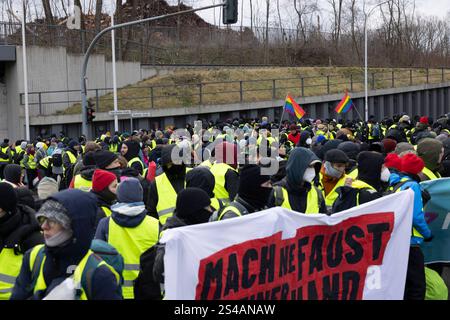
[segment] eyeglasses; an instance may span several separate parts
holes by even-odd
[[[39,225],[42,227],[47,221],[47,223],[50,228],[54,227],[57,223],[57,221],[56,220],[50,219],[44,216],[40,216],[37,218]]]

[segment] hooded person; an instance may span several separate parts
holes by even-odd
[[[66,188],[68,187],[73,177],[74,168],[77,162],[79,154],[80,154],[81,146],[78,141],[74,140],[70,140],[67,147],[64,151],[62,155],[62,159],[64,171],[64,182],[63,187]]]
[[[163,173],[155,178],[150,184],[146,203],[146,207],[150,215],[159,219],[161,225],[164,225],[167,219],[172,216],[175,208],[177,195],[179,192],[185,188],[186,166],[182,160],[183,158],[182,150],[176,144],[164,146],[161,157],[161,165],[163,169]]]
[[[272,187],[269,175],[264,175],[261,166],[252,164],[250,165],[245,165],[240,172],[240,177],[238,193],[234,201],[218,212],[214,212],[218,215],[210,218],[212,221],[233,218],[253,213],[259,211],[264,210],[267,206],[270,195],[272,191]]]
[[[238,192],[239,180],[239,174],[237,170],[238,164],[238,154],[237,145],[228,142],[224,142],[215,146],[214,151],[215,162],[212,165],[210,169],[215,178],[215,185],[214,192],[215,196],[226,204],[233,200]]]
[[[356,179],[358,175],[358,171],[357,158],[361,150],[361,146],[357,143],[349,141],[347,141],[338,145],[337,149],[341,150],[347,155],[349,159],[349,163],[346,169],[346,174],[350,176],[351,178],[355,180]]]
[[[138,270],[140,256],[147,250],[152,247],[158,242],[159,236],[159,224],[158,220],[152,217],[148,216],[143,200],[143,189],[138,179],[134,178],[126,178],[117,187],[117,203],[111,207],[112,213],[110,217],[106,217],[100,220],[96,233],[95,238],[105,241],[112,245],[124,258],[125,268],[123,272],[124,282],[122,289],[124,299],[134,299],[133,286],[133,281],[138,277],[139,269]]]
[[[443,169],[442,162],[444,154],[444,147],[443,143],[435,139],[426,138],[421,140],[417,147],[417,155],[423,159],[425,165],[422,171],[419,175],[422,181],[433,180],[441,178],[440,172]]]
[[[299,141],[297,145],[297,147],[310,148],[312,143],[311,132],[310,132],[306,130],[301,132]]]
[[[339,139],[335,139],[333,140],[328,141],[316,152],[315,152],[318,157],[323,161],[325,157],[325,154],[330,150],[337,149],[338,147],[343,141]]]
[[[11,296],[11,300],[21,300],[30,299],[39,300],[45,297],[69,277],[73,277],[75,285],[80,284],[80,289],[76,291],[76,298],[83,300],[116,300],[122,298],[118,280],[113,272],[107,264],[90,250],[91,243],[94,237],[95,222],[97,207],[95,198],[92,194],[74,189],[69,189],[58,193],[50,197],[42,206],[36,216],[42,228],[45,241],[45,245],[37,246],[25,253],[22,266]]]
[[[345,170],[349,162],[349,157],[341,150],[337,149],[333,149],[326,152],[323,164],[320,173],[320,184],[324,193],[325,197],[325,201],[327,208],[327,212],[330,212],[334,202],[339,196],[336,189],[345,185],[351,186],[352,179],[347,175],[346,176]]]
[[[208,194],[203,190],[199,188],[187,188],[179,192],[177,199],[175,211],[173,216],[168,218],[167,222],[163,227],[162,232],[171,229],[190,225],[194,225],[208,222],[213,210],[210,206],[210,199]],[[147,272],[152,272],[153,278],[160,283],[164,283],[164,266],[165,244],[158,244],[156,255],[154,262],[153,269]]]
[[[121,149],[121,154],[128,162],[127,166],[132,168],[134,169],[141,175],[143,174],[145,167],[139,156],[140,148],[140,146],[138,142],[131,140],[123,142]]]
[[[37,245],[41,244],[45,241],[40,231],[40,227],[35,217],[35,211],[29,207],[18,203],[17,193],[11,185],[6,183],[0,183],[0,300],[8,300],[11,295],[15,280],[19,274],[25,252]]]
[[[412,232],[410,240],[410,248],[404,298],[406,300],[424,300],[426,290],[424,258],[420,245],[425,241],[431,241],[433,237],[432,233],[425,219],[423,209],[424,205],[421,191],[419,174],[425,166],[423,160],[415,154],[409,153],[401,157],[401,173],[392,173],[389,178],[389,183],[393,192],[397,192],[410,189],[414,192],[414,201],[412,223]]]
[[[78,174],[74,176],[70,183],[69,188],[80,189],[80,190],[88,192],[92,187],[93,174],[96,169],[95,159],[94,156],[94,152],[91,151],[86,153],[83,157],[82,165]]]
[[[36,209],[36,206],[32,191],[26,187],[23,183],[23,176],[24,178],[23,170],[20,165],[14,164],[8,164],[4,170],[4,174],[5,178],[3,182],[11,185],[15,190],[17,194],[18,198],[18,203],[28,206],[33,209]]]
[[[300,147],[292,150],[286,166],[286,177],[273,187],[273,191],[268,202],[268,207],[280,206],[295,211],[307,214],[326,213],[326,208],[323,193],[320,189],[315,186],[321,165],[320,159],[311,151],[305,148]]]
[[[100,169],[96,169],[93,175],[92,182],[92,187],[90,191],[96,197],[98,206],[97,213],[96,226],[102,218],[111,216],[111,206],[115,203],[117,198],[116,193],[118,182],[116,177],[113,173]]]
[[[358,171],[357,179],[352,182],[351,186],[344,186],[340,187],[336,190],[339,195],[333,204],[332,212],[334,213],[343,211],[377,199],[382,197],[383,185],[382,183],[388,183],[390,172],[384,165],[384,160],[381,153],[370,151],[364,151],[359,154],[357,159]]]
[[[224,207],[224,203],[220,200],[216,198],[214,194],[215,180],[214,176],[207,167],[199,166],[187,172],[186,177],[186,188],[199,188],[206,192],[210,196],[211,206],[215,210],[219,210]]]

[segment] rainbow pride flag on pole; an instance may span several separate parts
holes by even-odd
[[[287,112],[292,115],[297,117],[297,119],[301,119],[305,114],[306,113],[304,109],[295,102],[293,98],[289,95],[288,94],[285,101],[284,110]]]
[[[345,113],[346,113],[352,109],[353,103],[351,98],[348,93],[349,92],[346,92],[344,97],[343,98],[339,103],[335,109],[335,110],[338,114]]]

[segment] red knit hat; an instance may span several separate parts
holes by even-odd
[[[98,169],[94,172],[92,180],[92,190],[96,192],[100,192],[108,187],[113,181],[117,179],[116,175],[110,172],[104,170]]]
[[[426,116],[422,116],[424,117],[421,117],[419,122],[423,124],[424,124],[428,125],[429,123],[429,118]]]
[[[401,171],[402,160],[401,159],[397,154],[393,153],[389,153],[386,157],[384,163],[385,167],[389,168],[397,169],[395,170]]]
[[[422,159],[418,156],[412,153],[408,153],[401,158],[402,162],[401,169],[402,172],[416,175],[422,171],[424,167],[424,163]]]

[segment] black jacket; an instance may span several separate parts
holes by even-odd
[[[35,211],[31,208],[22,204],[18,204],[15,214],[5,218],[0,219],[0,253],[3,248],[16,248],[17,254],[23,254],[30,249],[39,244],[45,243],[42,233],[40,231],[41,229],[35,217]]]

